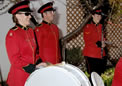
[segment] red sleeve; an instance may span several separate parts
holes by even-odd
[[[21,59],[22,57],[20,54],[20,52],[17,40],[18,40],[14,31],[10,30],[7,35],[6,38],[6,48],[9,60],[10,60],[11,65],[22,68],[22,67],[27,65],[29,64]]]
[[[61,51],[59,41],[59,30],[58,26],[54,24],[54,28],[56,29],[56,33],[58,41],[58,57],[59,61],[57,62],[61,62],[61,58],[62,60],[61,55]]]

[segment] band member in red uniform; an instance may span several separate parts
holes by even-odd
[[[112,84],[112,86],[122,86],[122,58],[121,56],[117,64],[116,65],[113,79]],[[122,42],[121,40],[120,45],[122,48]]]
[[[98,10],[94,10],[92,13],[92,21],[84,27],[84,33],[83,31],[84,36],[85,46],[83,52],[83,54],[86,60],[86,65],[88,73],[91,74],[91,72],[95,71],[96,72],[99,74],[103,73],[105,69],[105,64],[107,63],[105,63],[103,58],[105,57],[105,53],[104,49],[105,45],[104,40],[102,40],[101,41],[102,37],[101,39],[102,35],[102,24],[100,24],[101,19],[102,17],[102,13],[101,9],[96,9]],[[101,52],[101,48],[103,48],[102,55]],[[103,38],[104,39],[104,36]]]
[[[115,68],[114,77],[113,76],[112,86],[122,86],[122,58],[121,56]]]
[[[30,73],[34,71],[37,65],[38,68],[37,62],[39,62],[39,57],[36,57],[36,43],[34,33],[32,29],[27,26],[30,24],[31,13],[29,12],[32,12],[29,7],[29,1],[23,1],[18,3],[17,3],[10,8],[8,12],[13,15],[13,20],[16,25],[8,31],[8,33],[6,37],[6,48],[9,60],[10,60],[11,67],[10,68],[10,73],[9,71],[7,82],[8,86],[24,86],[24,84],[26,80]],[[43,62],[42,64],[44,64]]]
[[[39,47],[39,54],[43,62],[48,62],[54,64],[59,63],[60,61],[60,56],[59,41],[59,31],[58,27],[54,24],[52,22],[54,18],[54,13],[55,9],[51,6],[53,6],[53,2],[49,2],[45,4],[39,8],[38,13],[41,13],[43,19],[42,23],[38,25],[35,29],[35,31]]]

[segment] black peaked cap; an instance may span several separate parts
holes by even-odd
[[[12,6],[8,11],[8,13],[13,14],[15,14],[20,11],[28,12],[32,12],[32,11],[29,7],[29,3],[31,2],[27,1],[22,1],[20,2],[19,2]]]
[[[55,11],[55,9],[53,7],[53,2],[49,2],[43,5],[39,8],[38,13],[42,13],[48,11]]]

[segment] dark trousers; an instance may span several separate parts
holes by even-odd
[[[94,58],[86,56],[85,55],[86,63],[87,72],[91,75],[92,72],[97,72],[100,76],[102,72],[103,74],[106,68],[106,64],[107,62],[106,57],[103,57],[103,59]]]
[[[93,72],[97,72],[100,76],[102,72],[103,74],[106,68],[107,58],[108,57],[104,57],[101,59],[96,58],[85,56],[84,56],[86,60],[86,64],[87,72],[90,74],[90,78],[89,79],[91,83],[91,86],[94,86],[91,79],[91,73]]]

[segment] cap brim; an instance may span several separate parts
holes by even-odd
[[[94,14],[102,15],[102,13],[100,12],[95,12]]]

